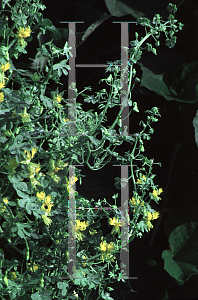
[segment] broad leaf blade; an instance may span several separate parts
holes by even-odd
[[[164,269],[181,284],[188,280],[193,275],[198,274],[198,245],[197,241],[198,237],[198,225],[197,216],[198,206],[187,208],[170,212],[168,217],[165,222],[165,230],[169,237],[169,241],[171,250],[167,250],[163,251],[162,256],[164,260]]]

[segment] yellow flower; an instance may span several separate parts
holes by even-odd
[[[86,262],[85,262],[83,263],[82,263],[84,267],[86,266]],[[86,259],[87,258],[84,254],[83,258]]]
[[[142,184],[142,180],[143,178],[144,182],[145,181],[147,180],[145,176],[146,175],[142,175],[142,178],[142,179],[141,179],[137,179],[137,184]]]
[[[31,177],[30,175],[30,180],[33,187],[36,189],[36,185],[42,186],[41,185],[36,179],[35,179],[33,175]]]
[[[28,172],[29,170],[28,178],[35,178],[33,177],[37,174],[36,172],[40,170],[40,167],[36,164],[32,163],[28,160],[26,161],[24,161],[20,163],[24,163],[28,164]]]
[[[37,198],[41,199],[39,200],[44,200],[45,198],[45,192],[41,191],[40,194],[38,191],[36,195],[37,195]]]
[[[68,192],[69,194],[69,188],[72,188],[70,187],[74,184],[74,180],[76,182],[77,180],[78,182],[78,179],[75,175],[75,179],[74,179],[74,175],[73,177],[69,178],[69,182],[66,184]],[[65,185],[64,184],[64,186],[65,186]]]
[[[40,170],[41,169],[40,164],[35,164],[35,174],[37,174]]]
[[[50,225],[52,221],[51,219],[46,216],[48,215],[42,215],[42,217],[44,221],[44,222],[46,225]]]
[[[0,90],[5,87],[5,82],[1,82],[0,85]]]
[[[25,161],[21,161],[21,163],[25,164],[29,164],[31,160],[34,156],[37,151],[37,148],[33,148],[32,151],[32,155],[28,150],[24,150],[24,153],[26,154],[26,158],[25,156],[23,153],[22,153],[25,159]],[[37,165],[35,164],[31,164],[31,166]]]
[[[137,202],[133,196],[132,199],[129,200],[132,205],[135,206],[140,203],[139,196],[138,197]],[[144,201],[142,201],[140,205],[140,206],[144,206]]]
[[[69,119],[65,119],[64,117],[63,121],[65,122],[69,121]]]
[[[117,218],[116,220],[115,216],[112,220],[110,217],[109,222],[109,224],[115,226],[120,226],[120,220],[119,223]]]
[[[57,107],[61,107],[62,105],[60,103],[62,99],[62,96],[58,94],[57,95],[56,97],[54,94],[53,100],[53,104]]]
[[[59,158],[55,163],[55,169],[56,173],[59,169],[63,169],[64,167],[68,166],[68,163],[63,163],[63,161]],[[56,172],[56,168],[57,166],[57,170]]]
[[[7,204],[9,203],[8,199],[7,198],[3,198],[3,202]]]
[[[59,167],[55,167],[55,172],[57,172],[61,169]]]
[[[91,227],[89,231],[90,235],[93,235],[97,233],[97,231],[92,229]]]
[[[83,231],[87,229],[85,228],[89,226],[89,222],[88,221],[84,222],[86,221],[81,222],[80,220],[76,220],[77,226],[76,225],[76,230],[78,230],[78,229],[82,231]]]
[[[2,64],[1,67],[2,71],[6,72],[8,70],[10,70],[8,69],[12,66],[8,63],[10,62],[5,63],[7,64]]]
[[[38,270],[38,266],[34,261],[33,268],[31,266],[30,269],[33,273],[34,272],[37,270]]]
[[[111,232],[111,234],[113,234],[117,232],[118,234],[120,231],[119,232],[120,228],[119,227],[121,226],[121,222],[119,220],[119,223],[117,218],[116,220],[115,216],[112,220],[110,217],[109,224],[114,226]]]
[[[107,245],[106,241],[103,241],[100,243],[100,247],[101,251],[106,251],[107,247]]]
[[[31,30],[30,28],[26,27],[27,28],[22,28],[20,27],[17,33],[18,37],[21,38],[25,38],[30,36]]]
[[[15,280],[17,278],[16,273],[17,272],[9,272],[11,277],[11,280]]]
[[[160,195],[163,191],[161,187],[158,192],[155,188],[152,193],[152,194],[154,198],[161,199],[161,198],[157,196]]]
[[[49,214],[51,210],[51,208],[53,205],[54,204],[50,203],[51,199],[51,195],[48,195],[42,205],[40,209],[48,213]]]
[[[59,182],[61,178],[55,174],[55,169],[53,170],[51,170],[47,172],[48,176],[49,174],[53,180],[58,183]]]
[[[152,213],[148,211],[147,212],[147,219],[148,221],[156,219],[159,217],[159,212],[155,211]]]
[[[2,204],[4,203],[0,203],[0,211],[1,213],[5,211],[6,208],[7,207]],[[7,204],[9,203],[8,199],[7,198],[3,198],[3,202]]]
[[[156,196],[157,198],[158,194],[157,190],[153,190],[153,191],[152,193],[155,198]]]
[[[73,228],[75,228],[75,231],[74,231],[76,234],[77,239],[82,241],[82,240],[84,236],[80,231],[82,231],[86,230],[86,227],[89,226],[89,222],[88,221],[84,222],[86,221],[81,222],[80,220],[76,220],[76,224],[78,225],[74,225]]]
[[[40,209],[48,213],[50,213],[51,209],[51,208],[53,205],[54,204],[44,202],[41,207]]]
[[[61,102],[62,98],[62,96],[58,94],[56,95],[58,96],[54,96],[53,100],[54,98],[54,102],[55,101],[59,103]]]
[[[109,259],[114,260],[115,256],[114,258],[112,254],[111,255],[111,250],[112,252],[115,248],[115,246],[112,241],[111,243],[110,241],[109,245],[106,241],[102,241],[100,244],[101,256],[102,261],[103,259],[103,263],[105,259]],[[103,240],[103,236],[101,239]],[[107,252],[109,253],[104,253]]]
[[[24,112],[19,115],[22,117],[22,121],[23,123],[28,122],[30,117],[28,113],[27,112],[27,107],[25,107],[24,110]]]
[[[46,196],[46,201],[45,199],[46,203],[49,203],[51,200],[51,195],[47,195],[49,196]]]
[[[31,155],[29,151],[25,150],[24,151],[25,155],[26,153],[28,160],[27,158],[26,162],[30,162],[31,160]]]
[[[107,251],[113,251],[115,249],[115,245],[112,243],[114,242],[110,242],[107,246]]]
[[[3,92],[0,92],[0,103],[4,101],[4,96]]]
[[[73,185],[75,180],[75,183],[78,179],[75,175],[75,179],[74,180],[74,176],[70,178],[69,179],[69,184],[70,182],[72,186]]]
[[[159,212],[155,211],[154,213],[153,211],[153,217],[152,218],[153,220],[158,218],[159,216]]]
[[[37,148],[35,147],[33,148],[32,149],[32,159],[37,151]]]
[[[149,231],[150,231],[151,228],[153,228],[153,226],[151,222],[147,220],[145,222],[145,226],[146,224]]]
[[[133,196],[131,200],[130,198],[130,203],[134,206],[136,206],[136,201],[134,197]]]
[[[151,212],[147,212],[147,217],[148,221],[152,220],[153,216],[152,218],[152,213]]]

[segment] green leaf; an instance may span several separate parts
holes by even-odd
[[[41,29],[44,34],[46,30],[47,29],[51,31],[54,31],[55,30],[55,26],[53,24],[51,20],[47,19],[48,18],[43,19],[43,14],[39,12],[39,14],[38,12],[35,16],[36,21],[37,20],[39,28]]]
[[[93,144],[97,146],[99,144],[100,140],[92,136],[89,136],[89,138],[92,143]]]
[[[16,191],[19,197],[23,198],[25,201],[28,201],[29,197],[28,195],[22,192],[18,189],[16,189]]]
[[[20,199],[18,202],[20,206],[20,207],[24,208],[25,205],[27,201],[27,199]]]
[[[70,66],[66,64],[67,60],[62,60],[61,62],[53,65],[53,70],[58,70],[58,74],[60,78],[62,75],[62,70],[66,76],[68,73],[65,69],[64,71],[65,68],[69,70],[71,70],[71,67]]]
[[[170,250],[164,250],[162,254],[162,258],[164,259],[164,269],[173,277],[178,281],[182,282],[183,284],[182,278],[183,274],[182,270],[178,264],[173,260],[172,254]]]
[[[15,187],[16,187],[22,191],[25,191],[26,193],[27,189],[27,184],[24,182],[18,181],[16,185],[15,183]]]
[[[43,103],[45,107],[45,108],[50,109],[52,109],[53,103],[52,105],[52,100],[51,99],[46,97],[45,95],[44,97],[42,93],[40,96],[40,97],[43,102]]]
[[[121,1],[115,0],[105,0],[105,3],[111,15],[116,17],[120,17],[131,14],[136,19],[144,16],[142,12],[141,12],[136,8],[133,9],[133,8],[128,5],[128,6]]]
[[[68,289],[69,285],[66,281],[62,282],[58,282],[57,284],[57,287],[63,291],[61,291],[62,295],[62,296],[66,296],[67,292],[67,287]]]
[[[14,144],[18,144],[17,145],[21,143],[23,140],[23,136],[22,135],[18,135],[18,137],[17,135],[14,141]]]
[[[168,88],[164,82],[163,81],[163,74],[156,74],[152,73],[152,71],[140,64],[143,74],[142,73],[141,85],[159,94],[160,95],[165,96],[165,97],[170,94],[170,92]]]
[[[103,290],[102,292],[102,296],[101,294],[102,298],[102,299],[109,300],[114,300],[112,297],[111,298],[109,293],[105,293],[105,295]]]
[[[166,234],[170,232],[169,239],[169,243],[172,250],[167,250],[163,251],[162,256],[164,260],[164,269],[173,277],[177,280],[179,284],[183,284],[186,281],[193,275],[198,273],[198,246],[197,242],[198,236],[198,222],[197,220],[198,206],[188,208],[183,208],[178,211],[174,210],[170,212],[168,217],[165,222],[165,226]]]
[[[30,224],[18,223],[16,223],[18,235],[22,238],[25,238],[26,236],[30,237],[32,235],[24,229],[26,228],[24,227],[31,229],[31,228]]]
[[[40,183],[43,188],[49,187],[48,186],[51,180],[49,179],[50,180],[44,179],[44,178],[43,176],[40,180]]]
[[[175,13],[177,10],[177,6],[172,4],[173,3],[169,3],[168,8],[167,6],[167,10],[171,13]]]
[[[109,287],[106,288],[110,291],[115,290],[113,288]]]
[[[16,203],[13,201],[9,201],[8,205],[11,206],[16,206]]]
[[[18,174],[15,174],[15,175],[9,178],[10,182],[12,183],[14,188],[16,189],[14,190],[18,190],[18,189],[26,192],[27,190],[27,184],[24,182],[22,182],[20,181],[22,177]]]
[[[196,115],[193,120],[193,123],[195,135],[195,141],[197,145],[198,148],[198,111],[197,109]]]
[[[32,293],[31,298],[33,300],[52,300],[51,296],[46,292],[39,292],[41,293],[37,292],[33,294]]]
[[[30,199],[31,200],[27,202],[26,205],[26,211],[29,212],[27,213],[31,215],[32,214],[32,210],[33,212],[35,209],[35,212],[38,208],[38,206],[34,203],[32,203],[30,202],[34,200]]]
[[[173,100],[180,102],[193,103],[198,100],[198,62],[194,62],[186,64],[184,57],[176,51],[172,51],[171,53],[167,50],[159,54],[155,57],[151,53],[145,58],[143,56],[138,64],[139,64],[143,73],[142,74],[140,90],[141,90],[143,94],[151,95],[146,91],[148,90],[152,91],[163,97],[168,101]],[[135,93],[136,86],[134,90]]]

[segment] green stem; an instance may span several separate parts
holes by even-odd
[[[10,240],[9,245],[17,251],[20,255],[24,256],[24,253],[20,250],[13,244],[12,243]]]
[[[112,90],[111,90],[108,101],[107,102],[106,106],[102,113],[102,115],[99,122],[98,121],[98,125],[97,123],[96,125],[90,134],[92,136],[96,131],[99,126],[102,122],[103,119],[106,113],[109,106],[108,104],[110,103],[112,96]]]
[[[140,48],[143,43],[153,34],[149,33],[143,38],[142,39],[138,44],[138,48]],[[130,77],[129,81],[128,94],[129,94],[131,86],[132,78],[132,71],[133,63],[130,68]],[[134,55],[133,53],[131,60],[132,58],[133,60]]]

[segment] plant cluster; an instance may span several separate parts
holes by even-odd
[[[121,244],[121,236],[120,227],[128,222],[130,241],[153,228],[151,221],[158,218],[159,214],[151,206],[151,200],[158,204],[162,190],[153,181],[152,167],[155,161],[144,156],[144,140],[149,140],[154,131],[150,124],[158,121],[160,114],[157,106],[147,111],[147,122],[140,121],[143,128],[139,133],[135,133],[131,136],[116,133],[115,126],[120,123],[120,112],[109,129],[102,125],[106,120],[107,109],[118,105],[123,107],[128,105],[133,107],[130,112],[139,113],[137,103],[131,101],[131,91],[138,80],[133,66],[142,55],[142,45],[151,35],[155,40],[158,47],[160,32],[165,32],[168,47],[173,48],[176,38],[173,34],[182,28],[182,24],[177,25],[174,16],[177,7],[169,3],[168,9],[170,13],[168,21],[162,22],[159,15],[155,15],[152,21],[141,17],[137,23],[145,27],[146,36],[139,41],[136,33],[136,40],[131,44],[129,66],[129,100],[125,103],[120,103],[121,88],[120,69],[120,61],[110,62],[106,72],[112,72],[105,81],[110,87],[110,94],[104,89],[95,95],[89,96],[82,93],[92,87],[87,87],[79,93],[74,85],[68,87],[76,90],[76,98],[80,95],[84,96],[84,102],[93,102],[102,110],[99,115],[91,110],[84,112],[80,103],[76,103],[76,136],[69,136],[68,131],[70,121],[67,117],[69,102],[64,96],[64,91],[60,93],[58,87],[49,98],[45,94],[50,79],[58,85],[62,84],[59,80],[62,75],[67,75],[70,68],[67,62],[71,54],[67,41],[63,49],[57,48],[51,41],[38,48],[35,60],[42,56],[48,58],[43,72],[38,71],[27,79],[25,70],[15,68],[12,58],[18,59],[21,54],[27,54],[26,47],[35,31],[56,30],[50,20],[44,19],[39,10],[46,9],[40,0],[19,0],[12,7],[9,0],[1,3],[0,20],[1,24],[0,33],[0,161],[1,168],[0,197],[0,231],[1,239],[5,239],[9,248],[14,250],[22,259],[13,258],[10,260],[6,259],[4,251],[0,248],[0,291],[1,299],[29,299],[30,294],[32,299],[91,299],[93,290],[97,290],[97,299],[112,299],[108,292],[112,290],[110,283],[117,280],[126,280],[125,274],[120,272],[119,259],[120,248],[126,246]],[[98,170],[111,161],[114,156],[119,164],[131,164],[131,176],[127,178],[115,178],[118,189],[131,179],[134,185],[133,197],[129,202],[129,215],[121,216],[115,201],[119,194],[113,196],[116,205],[111,205],[105,200],[89,201],[76,194],[76,202],[79,209],[76,220],[73,225],[73,234],[77,241],[76,253],[77,255],[75,277],[69,277],[68,270],[69,255],[68,248],[68,216],[69,204],[68,197],[74,190],[74,183],[83,177],[77,167],[75,176],[69,178],[69,166],[86,163],[91,170]],[[131,144],[132,152],[126,152],[124,157],[118,155],[115,149],[125,141]],[[99,222],[103,218],[108,218],[111,233],[104,238]],[[106,212],[102,207],[103,202],[113,209]],[[151,44],[147,44],[147,50],[157,54]],[[140,162],[141,166],[134,170],[133,162]],[[92,167],[89,162],[91,155],[95,161]],[[21,87],[16,90],[12,87],[15,82]],[[101,140],[95,137],[102,132]],[[106,140],[110,145],[104,147]],[[61,61],[53,63],[56,58]]]

